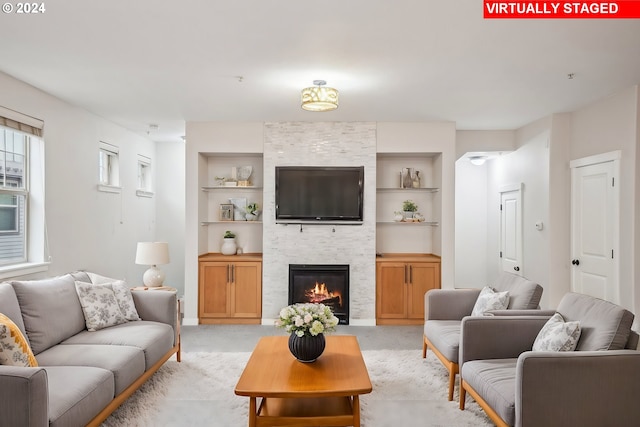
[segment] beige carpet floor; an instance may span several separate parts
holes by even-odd
[[[182,362],[169,361],[104,423],[104,427],[201,426],[239,427],[248,425],[248,398],[236,396],[233,390],[251,353],[210,352],[206,353],[183,353]],[[373,386],[373,393],[361,397],[363,427],[440,426],[454,427],[481,426],[493,426],[475,402],[469,400],[464,411],[458,410],[457,393],[453,402],[447,401],[447,372],[432,353],[422,360],[420,350],[365,350],[363,354]]]

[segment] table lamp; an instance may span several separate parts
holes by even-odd
[[[137,245],[136,257],[135,264],[148,265],[152,266],[143,274],[143,282],[146,287],[157,287],[162,286],[165,278],[165,273],[158,268],[157,265],[169,263],[169,257],[168,242],[138,242]]]

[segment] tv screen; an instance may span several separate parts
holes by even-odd
[[[275,200],[276,204],[276,222],[313,222],[332,221],[363,222],[363,201],[364,167],[325,167],[303,166],[284,166],[276,168]]]

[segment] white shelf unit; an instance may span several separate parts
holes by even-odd
[[[220,204],[231,204],[230,198],[245,198],[247,204],[258,203],[260,212],[263,210],[263,153],[200,153],[202,161],[205,165],[205,171],[200,176],[200,190],[204,197],[204,204],[205,208],[200,210],[200,225],[207,228],[207,252],[220,252],[224,231],[229,230],[235,233],[238,246],[246,253],[262,253],[262,220],[253,221],[239,220],[220,220]],[[253,170],[250,178],[251,186],[226,186],[218,184],[216,178],[220,177],[231,178],[232,167],[252,166]]]
[[[440,191],[441,177],[439,164],[442,155],[438,153],[379,153],[377,157],[376,180],[377,184],[376,199],[376,253],[433,253],[433,242],[440,237],[440,223],[441,201]],[[402,205],[404,200],[413,200],[418,206],[418,211],[426,219],[421,222],[402,222],[394,221],[394,213],[402,210]],[[419,188],[400,188],[400,173],[406,168],[412,168],[419,171],[421,179]]]

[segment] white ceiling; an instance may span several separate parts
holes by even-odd
[[[327,0],[320,2],[297,0],[61,0],[45,2],[46,12],[38,15],[1,14],[0,19],[0,70],[45,91],[144,135],[152,123],[160,127],[149,136],[156,141],[179,141],[186,121],[419,121],[446,120],[456,122],[458,129],[514,129],[552,113],[570,111],[640,82],[640,20],[484,20],[481,0]],[[300,90],[316,79],[322,79],[340,91],[340,108],[327,113],[305,112],[299,106]]]

